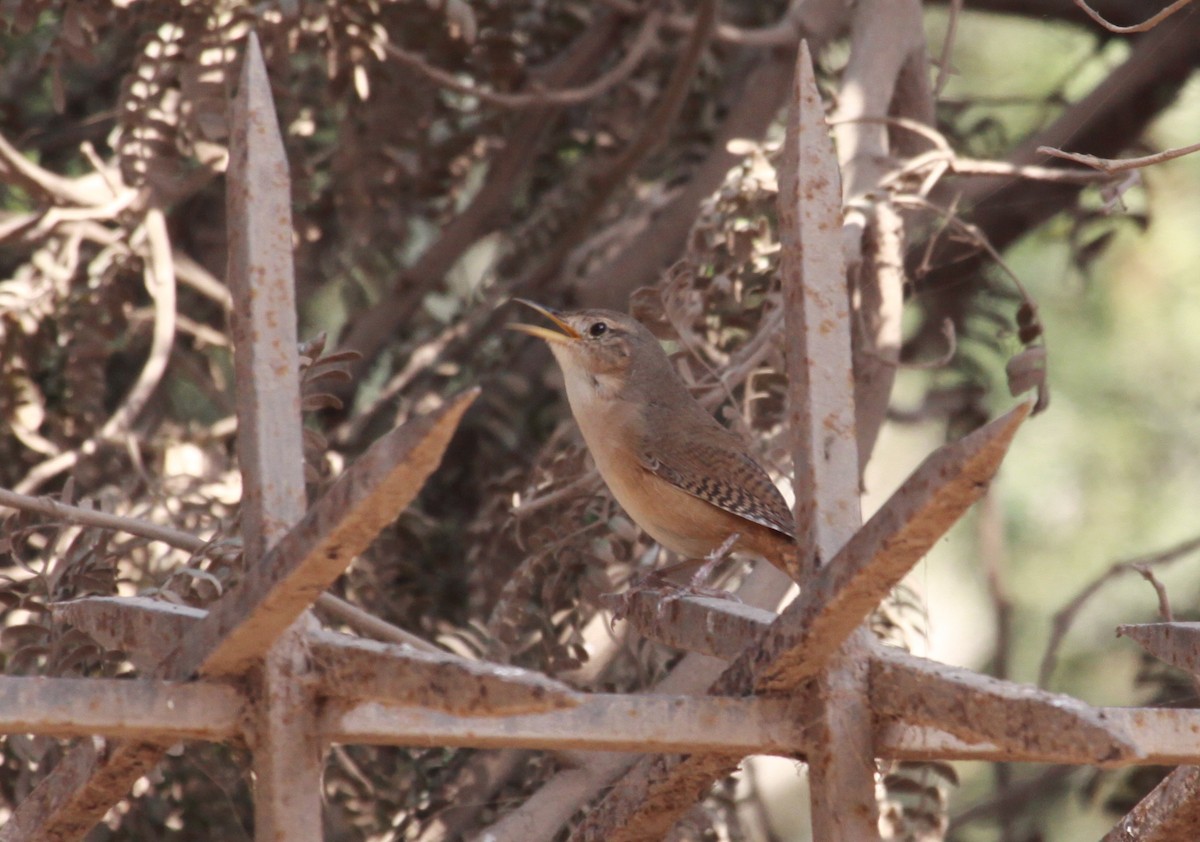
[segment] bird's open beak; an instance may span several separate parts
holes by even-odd
[[[528,334],[552,343],[564,343],[568,340],[582,339],[581,334],[562,319],[556,311],[525,299],[516,298],[511,299],[538,312],[553,322],[559,330],[555,331],[545,327],[519,323],[506,324],[507,328]]]

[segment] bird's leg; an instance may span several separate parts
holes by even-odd
[[[670,589],[673,593],[672,599],[685,595],[694,595],[727,598],[732,595],[718,588],[707,587],[706,584],[716,567],[725,560],[741,536],[736,532],[728,536],[721,545],[706,555],[703,561],[696,559],[688,559],[647,574],[633,584],[633,588],[638,589],[651,586]],[[676,585],[667,579],[672,574],[694,567],[700,565],[687,584],[683,586]]]
[[[670,576],[683,570],[689,570],[701,564],[699,559],[685,559],[662,568],[649,571],[630,584],[630,589],[639,589],[647,587],[663,588],[676,586],[669,580]]]
[[[741,536],[737,531],[729,535],[721,545],[707,555],[704,563],[693,576],[688,588],[694,592],[715,590],[710,588],[706,588],[705,584],[715,568],[726,559],[728,555]]]
[[[723,589],[709,587],[705,584],[716,567],[726,559],[741,536],[736,532],[728,536],[722,544],[706,556],[703,562],[686,585],[677,585],[666,578],[670,574],[693,567],[700,561],[696,559],[688,559],[648,573],[632,583],[629,590],[620,594],[607,594],[606,604],[613,612],[613,623],[623,618],[629,614],[629,602],[634,592],[649,587],[666,591],[659,605],[660,613],[672,602],[685,596],[699,596],[740,601],[736,595]]]
[[[736,595],[724,589],[706,586],[706,583],[716,567],[725,560],[741,536],[735,531],[721,545],[706,556],[704,562],[692,577],[688,584],[681,586],[671,586],[661,600],[658,607],[660,615],[670,603],[686,596],[695,596],[740,601]]]

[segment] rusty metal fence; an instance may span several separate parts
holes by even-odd
[[[244,479],[242,533],[249,573],[206,612],[142,598],[85,598],[56,606],[56,615],[127,655],[145,676],[135,680],[0,677],[0,724],[4,731],[78,738],[73,748],[0,829],[0,840],[79,840],[178,740],[243,741],[254,754],[256,839],[298,841],[321,838],[320,779],[325,749],[335,742],[583,751],[571,772],[553,780],[493,829],[489,839],[549,838],[584,800],[607,788],[573,837],[596,840],[662,839],[685,811],[750,754],[804,757],[810,769],[814,837],[829,842],[880,838],[876,792],[877,760],[967,759],[1090,765],[1183,764],[1114,829],[1110,840],[1196,839],[1200,822],[1200,757],[1200,711],[1093,707],[1072,698],[938,664],[879,643],[863,624],[883,598],[985,490],[1030,408],[1024,404],[967,437],[932,454],[870,519],[862,523],[849,312],[844,279],[840,180],[807,50],[801,49],[788,127],[780,196],[792,430],[800,534],[824,562],[807,571],[800,596],[780,613],[692,596],[663,603],[650,591],[632,594],[627,617],[643,635],[726,664],[683,662],[688,678],[639,695],[583,694],[537,673],[458,657],[378,623],[384,642],[322,629],[307,610],[377,533],[406,507],[432,472],[475,391],[463,393],[382,438],[310,509],[304,495],[288,176],[264,65],[251,36],[237,96],[229,171],[229,285],[234,295],[239,456]],[[1175,622],[1122,629],[1157,657],[1196,674],[1199,626]],[[5,492],[0,502],[117,529],[102,514]]]

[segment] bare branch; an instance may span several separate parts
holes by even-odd
[[[656,103],[641,123],[637,132],[609,165],[592,180],[592,189],[572,224],[556,238],[554,245],[536,267],[513,285],[514,292],[536,291],[553,277],[570,251],[579,244],[592,228],[596,215],[601,211],[611,195],[634,173],[639,165],[664,142],[677,119],[715,25],[717,0],[702,0],[696,14],[696,27],[692,30]]]
[[[1171,563],[1200,550],[1200,537],[1195,537],[1161,552],[1128,560],[1113,563],[1109,569],[1088,584],[1053,615],[1051,633],[1039,670],[1038,685],[1044,688],[1048,685],[1056,665],[1058,651],[1075,618],[1092,597],[1111,581],[1128,572],[1135,572]]]
[[[1110,175],[1121,172],[1153,165],[1188,155],[1200,151],[1200,142],[1187,146],[1168,149],[1151,155],[1125,159],[1106,159],[1082,153],[1070,153],[1051,146],[1037,146],[1037,152],[1072,161],[1101,171]]]
[[[622,59],[608,71],[590,83],[579,87],[560,89],[541,89],[535,82],[528,92],[511,94],[492,91],[462,81],[456,75],[432,66],[416,54],[376,37],[372,43],[397,62],[419,72],[440,87],[471,97],[492,105],[513,109],[576,105],[601,95],[630,76],[650,53],[657,41],[664,17],[662,10],[655,8],[644,14],[642,23]]]
[[[1129,26],[1117,26],[1107,21],[1084,0],[1074,0],[1075,4],[1093,20],[1111,32],[1119,34],[1123,34],[1148,31],[1157,25],[1163,20],[1190,3],[1192,0],[1177,0],[1169,6],[1142,23]]]
[[[144,235],[148,254],[145,272],[146,285],[154,303],[153,331],[148,356],[137,379],[117,409],[94,435],[76,449],[59,454],[33,467],[13,490],[19,494],[30,494],[50,480],[73,467],[83,457],[95,453],[101,445],[118,441],[127,435],[133,423],[144,408],[165,373],[175,336],[176,300],[175,276],[165,218],[161,208],[153,207],[147,210],[141,231]]]
[[[209,546],[210,541],[179,530],[140,519],[112,514],[88,508],[67,505],[47,497],[34,497],[0,489],[0,506],[41,514],[58,520],[141,536],[192,553],[201,552]],[[315,604],[332,616],[365,636],[386,642],[407,644],[421,650],[439,654],[444,653],[441,648],[401,628],[372,615],[360,608],[330,593],[324,593],[317,597]]]

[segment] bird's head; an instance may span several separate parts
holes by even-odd
[[[669,362],[657,340],[646,327],[631,316],[613,311],[597,309],[562,312],[522,299],[513,299],[547,317],[554,327],[514,323],[507,327],[542,339],[547,342],[563,372],[569,388],[589,386],[605,394],[619,393],[632,381],[642,380],[640,375]]]

